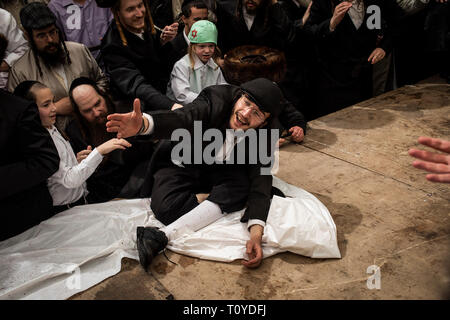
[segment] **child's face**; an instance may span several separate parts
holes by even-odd
[[[41,121],[43,126],[49,128],[55,123],[56,119],[56,107],[54,103],[54,96],[49,88],[45,88],[43,89],[39,89],[34,92],[35,100],[38,107]]]
[[[213,43],[202,43],[200,44],[194,44],[193,47],[194,52],[202,62],[206,64],[211,57],[213,56],[215,49],[215,44]]]

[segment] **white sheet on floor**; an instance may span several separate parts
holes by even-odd
[[[138,259],[136,248],[136,227],[141,225],[161,227],[162,225],[154,216],[149,207],[150,199],[137,199],[114,201],[100,204],[80,206],[60,213],[23,233],[0,243],[0,299],[64,299],[89,288],[120,271],[122,257]],[[308,192],[284,182],[274,176],[274,185],[284,192],[287,198],[273,197],[263,240],[264,257],[287,251],[313,258],[341,258],[337,244],[336,227],[327,208],[316,198]],[[184,229],[181,235],[169,243],[168,248],[175,252],[198,258],[225,262],[243,258],[245,254],[245,246],[249,234],[244,223],[239,222],[243,210],[227,215],[210,225],[196,232]]]

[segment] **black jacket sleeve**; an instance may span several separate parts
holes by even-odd
[[[173,111],[156,111],[149,113],[153,118],[154,122],[154,129],[152,137],[158,139],[170,139],[172,133],[175,129],[182,128],[187,129],[192,135],[194,132],[194,121],[202,121],[202,128],[218,128],[222,126],[225,119],[229,119],[231,112],[235,89],[231,86],[227,85],[214,85],[203,90],[195,100],[184,107]]]
[[[34,103],[27,106],[19,116],[17,120],[17,125],[13,136],[16,141],[16,153],[21,157],[17,161],[0,166],[1,183],[0,184],[0,200],[35,186],[43,182],[59,169],[59,157],[55,146],[47,130],[42,126],[36,105]],[[2,154],[10,151],[8,150],[1,150]]]
[[[246,222],[251,219],[257,219],[261,220],[265,222],[267,219],[270,207],[271,192],[272,184],[272,175],[261,175],[261,166],[257,165],[251,165],[248,173],[249,175],[250,187],[247,205],[245,212],[241,219],[241,222]]]
[[[329,28],[332,15],[333,15],[333,10],[330,1],[324,0],[317,0],[313,2],[311,7],[310,16],[305,25],[313,36],[317,39],[326,39],[334,36],[334,32],[331,32]]]
[[[284,110],[280,113],[279,118],[280,123],[282,124],[285,129],[290,129],[291,127],[298,126],[302,128],[305,135],[306,133],[306,125],[307,123],[302,113],[295,108],[292,103],[291,103],[286,100]]]

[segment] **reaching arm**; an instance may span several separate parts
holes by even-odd
[[[59,169],[50,179],[62,185],[67,188],[76,188],[80,186],[91,176],[103,159],[104,155],[116,149],[124,149],[131,146],[131,144],[125,140],[113,138],[94,149],[87,157],[75,166],[70,166],[61,159]],[[69,144],[65,144],[69,148],[68,152],[74,153]]]
[[[432,173],[426,176],[427,180],[434,182],[450,183],[450,141],[427,137],[419,137],[418,142],[424,145],[445,153],[446,154],[441,154],[434,152],[424,151],[413,148],[409,150],[409,154],[413,157],[420,159],[413,162],[413,166],[419,169],[425,170]]]

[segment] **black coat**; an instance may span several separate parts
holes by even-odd
[[[224,54],[233,48],[244,45],[255,45],[266,46],[280,50],[285,50],[287,46],[295,37],[295,29],[279,3],[268,6],[267,22],[264,12],[258,12],[250,30],[249,31],[242,16],[238,16],[225,9],[221,4],[217,3],[216,12],[217,17],[218,39],[218,45]]]
[[[374,48],[381,47],[387,54],[392,50],[393,36],[396,27],[395,22],[403,13],[395,2],[390,0],[364,0],[365,8],[365,14],[362,24],[357,30],[347,12],[344,17],[333,32],[329,31],[330,21],[334,11],[334,4],[340,2],[331,0],[315,0],[311,8],[311,13],[306,25],[313,35],[316,42],[316,55],[318,62],[318,77],[317,86],[321,88],[317,94],[318,104],[326,109],[324,113],[332,112],[370,97],[372,92],[372,65],[367,61]],[[373,15],[367,13],[366,9],[371,5],[376,5],[380,7],[382,25],[382,29],[369,29],[367,25],[367,19]]]
[[[42,126],[37,108],[35,104],[12,95],[0,89],[0,210],[2,218],[0,225],[0,241],[22,232],[48,218],[53,215],[52,200],[47,187],[47,180],[59,167],[59,157],[55,146],[47,130]]]
[[[106,72],[110,78],[113,97],[116,100],[132,99],[137,98],[141,99],[143,110],[147,111],[159,109],[164,109],[169,110],[175,102],[169,99],[165,94],[170,73],[168,66],[167,57],[170,50],[170,43],[162,48],[159,41],[159,33],[153,36],[145,31],[143,40],[122,27],[123,32],[127,41],[127,46],[123,45],[117,26],[113,19],[107,32],[102,40],[101,49]]]
[[[184,34],[184,27],[171,42],[172,47],[169,56],[169,69],[172,70],[175,63],[187,54],[188,49],[188,45],[185,39]]]
[[[202,121],[202,131],[212,128],[219,129],[225,138],[225,130],[227,127],[236,98],[240,97],[240,91],[239,87],[228,85],[219,85],[217,86],[211,86],[203,90],[193,102],[180,109],[171,112],[163,111],[157,111],[148,113],[152,115],[154,123],[154,129],[152,137],[156,139],[168,139],[162,141],[159,145],[152,160],[152,165],[148,177],[152,177],[155,172],[160,168],[166,166],[171,165],[171,161],[170,157],[172,148],[177,143],[168,141],[171,137],[173,131],[180,128],[184,128],[188,130],[193,138],[194,125],[194,121]],[[244,215],[241,221],[245,222],[249,219],[259,219],[265,221],[269,212],[272,186],[272,175],[261,175],[260,170],[263,165],[260,163],[255,164],[246,164],[242,165],[248,173],[250,184],[250,189],[248,199],[248,205]],[[278,125],[277,119],[273,119],[267,127],[277,129]],[[148,191],[151,190],[151,182],[149,181]],[[194,151],[190,153],[194,155]]]

